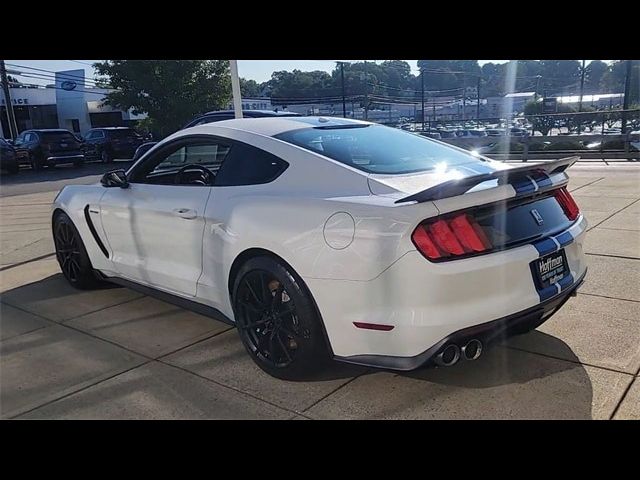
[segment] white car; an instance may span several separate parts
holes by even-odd
[[[58,261],[67,280],[78,288],[96,287],[105,280],[130,287],[235,325],[248,352],[261,368],[279,378],[300,378],[310,375],[331,358],[356,364],[408,371],[425,364],[449,365],[478,358],[487,344],[508,334],[528,332],[550,317],[579,287],[587,271],[582,245],[587,224],[567,189],[567,169],[576,158],[512,167],[421,136],[368,122],[313,117],[230,120],[181,130],[159,143],[129,169],[106,173],[100,184],[65,186],[53,203],[53,229]]]

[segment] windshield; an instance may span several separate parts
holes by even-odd
[[[451,167],[483,161],[469,154],[420,136],[397,129],[376,125],[359,125],[355,129],[353,125],[340,128],[332,127],[331,129],[311,128],[290,131],[274,136],[279,139],[323,155],[340,162],[366,172],[380,174],[400,174],[431,170],[444,165]]]

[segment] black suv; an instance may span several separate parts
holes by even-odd
[[[16,153],[14,148],[9,142],[2,138],[0,138],[0,169],[5,169],[8,173],[13,174],[18,173],[19,167],[16,157]]]
[[[144,141],[141,135],[131,128],[127,127],[106,127],[102,128],[95,128],[88,131],[84,138],[84,153],[87,158],[95,159],[99,159],[104,163],[110,163],[115,158],[129,159],[133,157],[136,150]]]
[[[82,165],[84,161],[84,155],[81,148],[82,142],[68,130],[60,129],[33,129],[22,132],[14,142],[18,163],[30,165],[33,170],[38,170],[46,166],[53,166],[60,164],[72,163],[76,166]]]
[[[234,110],[225,110],[221,111],[216,111],[208,112],[195,118],[185,125],[183,128],[188,128],[203,124],[233,119],[235,118],[235,114]],[[269,110],[243,110],[243,118],[250,118],[275,117],[288,117],[299,116],[301,115],[293,112],[283,111],[278,112]],[[133,160],[135,161],[159,142],[146,142],[141,145],[135,153]]]

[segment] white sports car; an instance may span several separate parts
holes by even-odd
[[[159,143],[129,169],[106,173],[100,184],[66,186],[55,199],[52,217],[57,257],[66,279],[77,288],[92,288],[105,281],[115,282],[235,325],[250,356],[268,373],[283,378],[304,378],[331,358],[362,365],[407,370],[431,363],[446,366],[479,357],[486,345],[509,334],[531,331],[555,313],[582,282],[587,270],[582,245],[587,224],[567,188],[566,170],[576,158],[512,167],[415,134],[366,122],[332,118],[296,117],[231,120],[183,129]]]

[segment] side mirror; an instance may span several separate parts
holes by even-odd
[[[128,188],[129,184],[126,176],[126,172],[122,169],[110,171],[104,174],[101,180],[101,184],[105,187],[109,188],[112,187]]]

